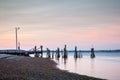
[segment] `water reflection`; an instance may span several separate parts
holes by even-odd
[[[62,58],[64,60],[64,64],[65,66],[67,62],[67,58]]]
[[[67,67],[67,58],[62,58],[64,65],[65,71]]]
[[[74,66],[75,66],[74,70],[77,71],[77,65],[78,61],[77,63],[78,59],[79,58],[74,58],[74,62],[75,62]]]
[[[91,72],[89,73],[94,74],[94,69],[95,71],[94,67],[95,68],[94,62],[95,64],[94,59],[91,59],[91,67],[90,65],[91,69]]]
[[[56,59],[59,65],[58,67],[61,69],[65,70],[69,70],[71,72],[80,73],[78,74],[89,75],[87,74],[93,75],[95,71],[95,64],[94,66],[95,62],[95,60],[94,62],[95,58],[93,59],[92,60],[89,56],[88,58],[90,58],[85,60],[86,56],[85,58],[75,58],[74,55],[70,55],[70,56],[67,57],[69,58],[62,58],[62,57],[58,59]]]

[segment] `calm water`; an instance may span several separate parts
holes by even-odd
[[[120,52],[111,52],[107,53],[103,52],[98,52],[100,53],[94,53],[96,54],[96,58],[92,59],[89,56],[90,53],[81,53],[83,54],[83,58],[79,58],[76,60],[74,59],[73,54],[74,53],[69,53],[69,56],[67,60],[66,61],[61,58],[58,60],[60,61],[56,60],[55,60],[58,64],[58,66],[57,67],[64,70],[68,70],[70,72],[76,73],[84,75],[92,76],[95,77],[102,78],[110,80],[120,80]]]

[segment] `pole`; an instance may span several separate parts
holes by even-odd
[[[17,27],[15,28],[16,40],[16,51],[17,49]]]
[[[18,50],[18,41],[17,30],[21,29],[18,27],[15,28],[16,40],[16,50]]]

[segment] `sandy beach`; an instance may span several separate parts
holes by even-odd
[[[56,67],[57,64],[54,61],[47,58],[35,58],[27,57],[19,56],[10,55],[6,56],[0,57],[0,80],[104,80],[102,79],[91,77],[90,77],[83,75],[79,75],[74,73],[70,73],[66,71],[62,70],[61,70],[57,68]]]

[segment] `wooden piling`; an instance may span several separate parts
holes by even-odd
[[[37,51],[37,47],[35,45],[34,49],[35,57],[39,57],[39,55]]]
[[[41,50],[41,57],[43,57],[43,46],[42,45],[40,46]]]
[[[47,48],[47,58],[51,58],[50,50]]]
[[[65,44],[64,51],[63,58],[68,58],[67,49],[66,50],[66,46]]]
[[[58,47],[57,50],[56,57],[59,58],[60,58],[60,49]]]
[[[94,49],[95,48],[91,48],[91,56],[90,54],[91,58],[95,58]]]
[[[78,58],[77,47],[76,45],[75,48],[74,58]]]

